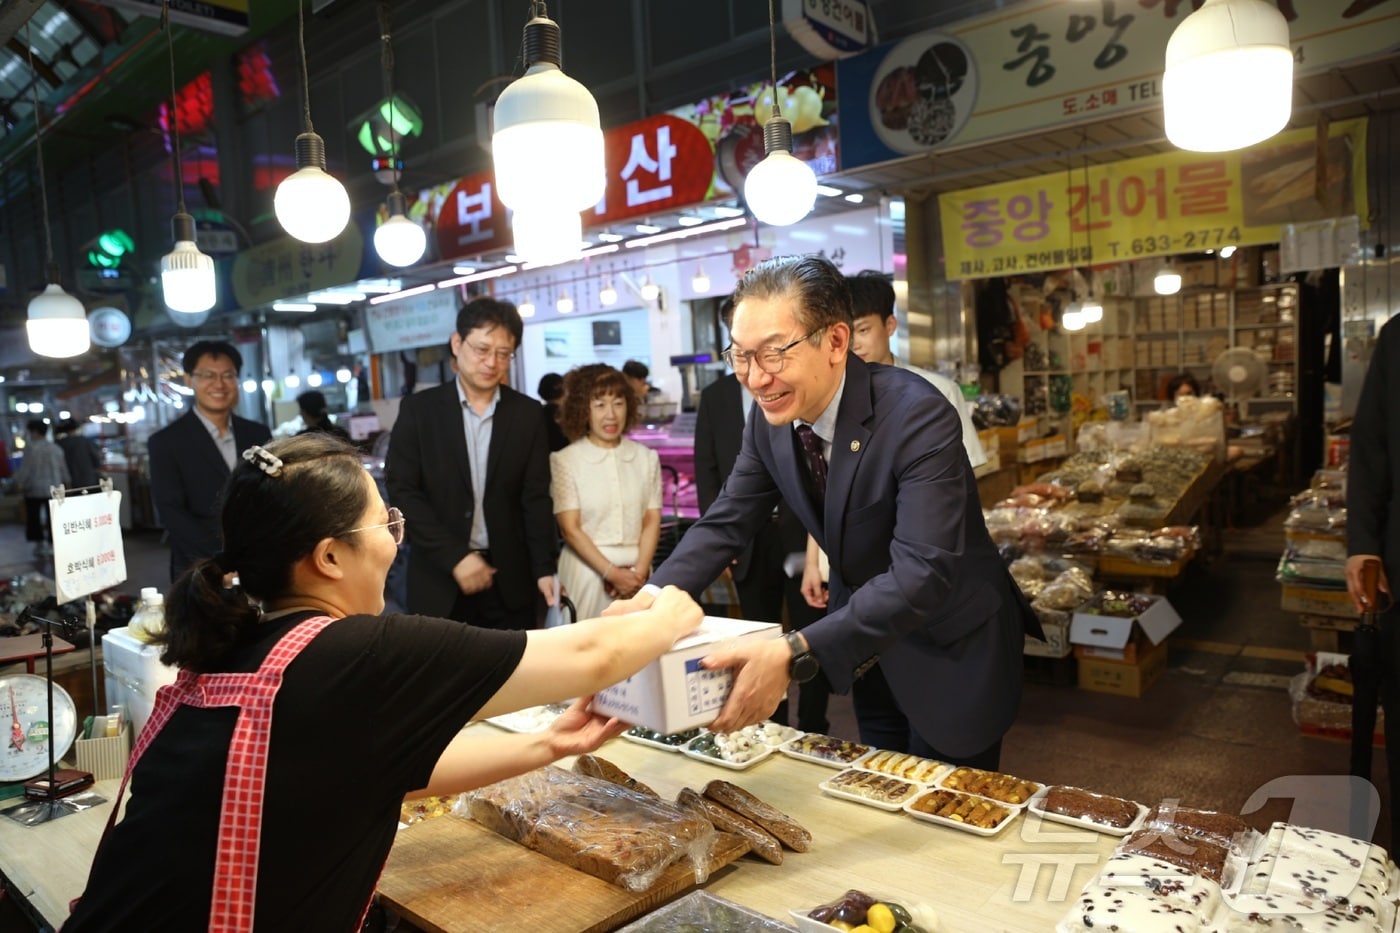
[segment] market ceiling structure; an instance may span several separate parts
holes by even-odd
[[[27,176],[26,160],[33,160],[32,87],[39,80],[41,99],[62,86],[78,88],[45,114],[45,162],[54,174],[97,147],[110,144],[114,133],[136,131],[168,91],[169,75],[158,22],[84,0],[6,0],[0,8],[0,199]],[[948,148],[822,179],[846,192],[864,194],[867,200],[896,190],[918,199],[949,191],[1023,178],[1054,170],[1070,158],[1087,157],[1097,164],[1170,151],[1159,110],[1004,141]],[[1400,49],[1383,57],[1296,79],[1292,127],[1309,126],[1322,117],[1332,120],[1385,114],[1400,109]],[[190,79],[212,61],[229,54],[295,15],[295,0],[258,0],[250,4],[250,29],[238,40],[179,27],[175,33],[179,83]],[[905,27],[904,34],[1014,4],[992,0],[962,0]],[[653,18],[675,17],[675,28],[683,28],[688,5],[632,0],[633,8]],[[442,278],[450,263],[408,270],[401,276],[405,287]],[[680,219],[688,211],[647,218],[649,224],[665,231],[681,228]],[[818,198],[817,212],[826,213],[849,209],[852,205],[838,198]],[[898,0],[871,3],[878,17],[892,7],[909,16]],[[31,71],[25,45],[26,26],[32,38],[36,60]],[[340,0],[345,12],[353,14],[358,0]],[[881,40],[899,38],[887,28]],[[505,261],[503,255],[483,259]]]

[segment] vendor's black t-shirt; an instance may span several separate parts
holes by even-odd
[[[326,627],[287,668],[274,708],[258,871],[255,922],[259,930],[353,931],[393,842],[404,794],[426,786],[438,757],[458,731],[507,680],[524,654],[525,632],[488,630],[432,618],[349,616]],[[78,908],[63,929],[67,933],[89,930],[190,931],[207,929],[214,873],[215,845],[227,752],[237,714],[236,708],[180,708],[146,751],[131,779],[125,815],[102,845]],[[272,622],[235,655],[228,671],[255,671],[277,640],[313,613],[299,613]]]

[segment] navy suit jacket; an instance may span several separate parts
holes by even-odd
[[[410,550],[407,578],[408,610],[422,614],[447,618],[460,591],[451,571],[469,552],[475,502],[461,407],[454,381],[404,397],[392,431],[386,459],[386,484],[391,503],[406,515]],[[549,451],[544,408],[536,401],[503,385],[491,427],[483,505],[496,586],[507,609],[520,611],[542,601],[535,580],[555,574],[555,522],[550,491]]]
[[[168,533],[171,549],[172,580],[197,560],[210,557],[221,548],[220,513],[223,489],[231,473],[204,424],[192,410],[149,438],[148,444],[152,497],[160,519]],[[252,445],[267,443],[272,437],[267,425],[236,416],[231,419],[236,448],[239,455]]]
[[[648,582],[699,592],[754,535],[781,497],[828,554],[831,568],[828,614],[802,631],[835,691],[842,693],[876,660],[913,728],[930,744],[950,754],[976,754],[1000,738],[1014,719],[1020,695],[1024,633],[1040,634],[1040,627],[1000,559],[983,523],[974,475],[966,457],[959,418],[951,404],[922,377],[902,369],[865,363],[849,355],[828,472],[825,508],[820,514],[806,491],[800,455],[791,425],[771,426],[761,417],[749,418],[740,454],[719,498]]]

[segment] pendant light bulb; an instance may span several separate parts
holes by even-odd
[[[649,274],[644,281],[640,289],[640,295],[644,301],[651,302],[656,301],[660,295],[660,286],[651,281]]]
[[[526,262],[534,264],[554,264],[578,259],[583,249],[581,214],[576,211],[562,211],[552,209],[541,211],[516,210],[511,219],[514,252]]]
[[[618,293],[614,286],[611,278],[609,276],[605,281],[603,286],[598,295],[599,301],[603,306],[610,307],[616,304],[618,297]]]
[[[1188,151],[1221,152],[1245,148],[1272,137],[1286,126],[1291,115],[1293,88],[1293,60],[1287,20],[1275,5],[1261,0],[1208,0],[1179,24],[1168,41],[1162,89],[1166,136],[1177,147]]]
[[[1102,304],[1095,297],[1091,296],[1080,305],[1080,318],[1086,325],[1101,322],[1104,316],[1104,310]]]
[[[1168,261],[1156,274],[1153,280],[1153,287],[1155,292],[1160,295],[1170,295],[1177,294],[1182,286],[1182,275]]]
[[[697,294],[705,294],[709,293],[711,286],[711,282],[709,278],[705,273],[702,267],[697,267],[697,271],[691,282],[693,292]]]
[[[323,138],[313,132],[299,134],[295,142],[295,163],[298,170],[279,184],[274,197],[274,209],[279,222],[289,235],[302,242],[321,243],[335,238],[344,230],[350,216],[350,201],[344,185],[327,172]]]
[[[773,116],[764,125],[765,158],[748,173],[744,183],[744,200],[758,220],[772,226],[787,226],[801,220],[812,210],[817,194],[817,180],[812,168],[792,154],[792,135],[790,122],[780,116]]]
[[[563,72],[560,27],[545,14],[543,1],[535,5],[541,12],[526,23],[523,40],[526,73],[508,86],[497,98],[493,115],[494,128],[491,144],[497,192],[502,203],[514,210],[580,212],[594,206],[602,198],[606,183],[603,136],[597,103],[587,88]]]
[[[86,352],[91,346],[90,330],[84,306],[77,298],[65,291],[59,281],[59,273],[56,265],[49,265],[49,281],[45,289],[31,300],[28,306],[26,329],[30,348],[36,355],[52,358],[69,358]]]
[[[559,314],[571,314],[575,309],[575,301],[566,293],[561,291],[556,303],[556,309]]]
[[[529,318],[533,317],[537,308],[527,293],[517,308],[519,315],[523,318]]]
[[[174,250],[161,258],[160,266],[164,301],[177,323],[183,323],[178,314],[198,315],[211,309],[217,301],[217,290],[214,260],[197,247],[194,218],[187,213],[177,212],[172,219]]]
[[[1074,299],[1065,310],[1061,318],[1061,327],[1066,331],[1078,331],[1083,330],[1086,324],[1081,310],[1082,306],[1078,299]]]
[[[406,216],[406,199],[400,191],[394,189],[387,198],[388,219],[377,228],[374,234],[375,249],[381,260],[396,267],[411,266],[423,257],[427,243],[426,234],[421,226]]]

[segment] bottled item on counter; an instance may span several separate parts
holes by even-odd
[[[150,643],[165,630],[164,605],[163,596],[156,587],[142,587],[140,602],[137,610],[128,624],[128,630],[131,635],[143,643]]]

